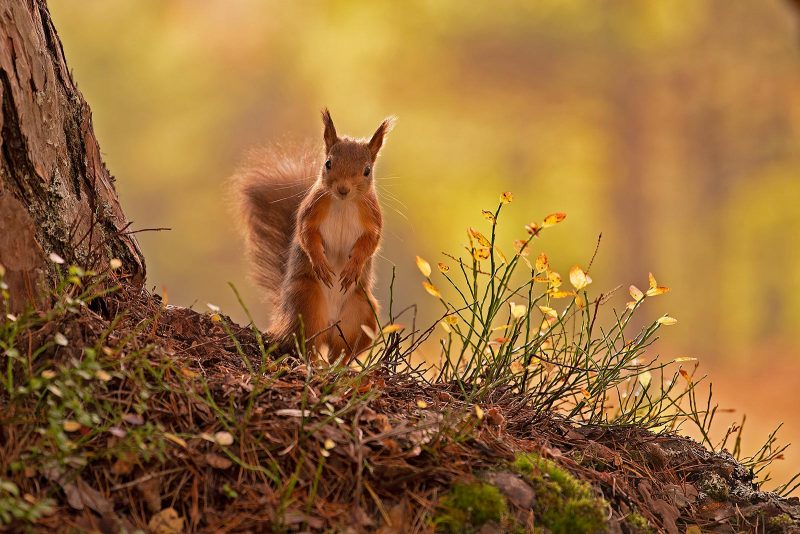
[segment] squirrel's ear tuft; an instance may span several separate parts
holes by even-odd
[[[370,140],[368,144],[373,161],[376,158],[379,151],[383,144],[385,136],[388,133],[392,130],[397,119],[393,116],[383,120]]]
[[[326,152],[329,152],[332,146],[339,140],[329,111],[327,108],[323,108],[322,113],[322,118],[324,126],[324,139],[326,148]]]

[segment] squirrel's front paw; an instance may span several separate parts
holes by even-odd
[[[322,283],[328,287],[332,287],[334,281],[333,278],[334,272],[330,265],[325,261],[321,262],[317,262],[312,264],[313,271],[315,275]]]
[[[350,286],[357,282],[360,277],[361,271],[361,267],[353,262],[349,262],[345,267],[342,272],[340,277],[341,287],[341,292],[346,292]]]

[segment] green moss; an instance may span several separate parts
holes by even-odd
[[[725,479],[716,473],[711,473],[702,480],[699,486],[700,490],[705,493],[707,497],[717,501],[724,501],[728,499],[730,491],[728,484]]]
[[[553,462],[543,458],[534,453],[521,453],[516,456],[511,468],[526,478],[533,488],[536,494],[535,514],[538,524],[546,528],[553,534],[590,534],[606,531],[605,513],[607,506],[604,500],[595,496],[589,485],[579,480]]]
[[[767,525],[766,532],[770,534],[782,534],[789,531],[792,527],[796,526],[794,520],[786,513],[785,513],[772,517],[767,520]]]
[[[439,513],[434,520],[434,524],[454,533],[471,532],[490,521],[500,523],[507,510],[505,498],[499,490],[490,484],[477,482],[469,484],[455,484],[439,503]]]
[[[625,522],[634,534],[651,534],[655,532],[650,525],[649,521],[643,516],[637,512],[633,512],[625,518]]]

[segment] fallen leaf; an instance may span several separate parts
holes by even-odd
[[[139,426],[144,424],[144,420],[142,416],[138,414],[132,413],[127,414],[123,415],[122,420],[126,422],[133,425]]]
[[[183,532],[185,519],[173,508],[169,507],[162,510],[153,516],[148,523],[148,529],[154,534],[178,534]]]
[[[72,420],[65,420],[63,423],[63,429],[67,432],[75,432],[81,429],[82,425],[76,421]]]
[[[187,444],[185,440],[174,434],[167,432],[166,431],[163,435],[166,439],[182,447],[183,448],[187,448]]]
[[[58,345],[63,346],[67,346],[69,343],[68,339],[62,334],[62,333],[58,332],[54,335],[54,342]]]
[[[486,420],[489,425],[497,427],[501,427],[505,422],[505,418],[500,411],[496,408],[490,408],[486,413]]]
[[[474,405],[474,410],[476,417],[479,421],[483,419],[485,414],[484,415],[484,410],[478,405]]]
[[[119,269],[122,265],[122,261],[120,259],[116,258],[112,258],[109,263],[110,268],[113,270]]]
[[[299,417],[307,417],[312,413],[308,410],[290,409],[280,409],[275,412],[275,414],[280,416]]]
[[[214,434],[214,439],[217,444],[224,446],[228,446],[232,445],[234,441],[234,437],[229,433],[225,431],[221,431]]]
[[[211,453],[207,453],[205,456],[206,463],[213,468],[221,470],[226,470],[232,466],[232,462],[230,459]]]
[[[427,402],[421,399],[418,399],[416,402],[417,407],[421,409],[423,409],[427,408],[428,405]]]

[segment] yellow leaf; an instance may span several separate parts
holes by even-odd
[[[549,285],[553,288],[559,288],[562,284],[562,280],[560,274],[556,272],[551,271],[548,275]]]
[[[212,322],[219,322],[221,321],[221,317],[219,314],[215,313],[210,316]]]
[[[521,374],[523,373],[525,369],[523,365],[519,362],[515,361],[510,364],[510,369],[513,374]]]
[[[541,230],[541,227],[536,223],[532,222],[526,225],[525,226],[525,230],[531,235],[538,236],[538,235]]]
[[[112,258],[109,263],[110,268],[113,270],[119,269],[122,265],[122,261],[120,259],[116,258]]]
[[[47,380],[54,378],[58,374],[54,371],[50,370],[46,370],[41,372],[41,377]]]
[[[171,433],[165,432],[163,435],[166,439],[182,447],[183,448],[187,448],[187,444],[185,440],[176,435]]]
[[[473,239],[477,240],[479,244],[483,247],[490,247],[491,243],[483,234],[474,228],[470,227],[468,230],[469,234]]]
[[[566,214],[562,212],[556,212],[545,217],[544,221],[542,225],[543,228],[549,227],[559,223],[566,218]]]
[[[504,204],[508,204],[512,202],[513,198],[513,194],[510,192],[503,192],[501,196],[501,202]]]
[[[590,393],[585,387],[581,387],[581,392],[585,399],[590,399],[591,397]]]
[[[437,266],[440,272],[445,273],[447,273],[450,269],[450,267],[449,266],[441,262],[437,264]]]
[[[445,330],[445,332],[449,334],[452,333],[452,330],[450,326],[444,321],[440,321],[439,323],[443,330]]]
[[[651,271],[648,274],[648,280],[650,289],[658,287],[657,281]]]
[[[669,326],[673,325],[677,323],[677,319],[674,318],[667,315],[664,315],[657,320],[657,323],[662,325]]]
[[[488,210],[482,210],[482,214],[484,218],[490,222],[495,222],[495,218],[494,213]]]
[[[647,290],[646,293],[647,296],[657,296],[668,292],[671,289],[668,287],[662,286],[658,286],[656,287],[652,287]]]
[[[476,417],[479,421],[483,419],[484,417],[484,412],[482,408],[478,405],[474,405],[474,410]]]
[[[426,277],[430,277],[431,273],[431,267],[429,263],[425,260],[419,256],[416,256],[416,264],[421,273]]]
[[[626,307],[628,310],[632,310],[635,308],[636,304],[636,302],[634,301],[630,301],[626,303]]]
[[[437,288],[431,283],[427,281],[423,281],[423,286],[428,293],[433,296],[437,298],[441,298],[441,294]]]
[[[427,408],[428,405],[426,401],[421,399],[418,399],[416,402],[417,407],[421,409],[423,409]]]
[[[629,288],[629,292],[632,298],[637,302],[643,299],[644,295],[641,290],[636,287],[635,285],[631,285]]]
[[[678,357],[673,360],[673,363],[687,362],[690,361],[697,361],[697,358],[693,357]]]
[[[572,267],[569,274],[571,284],[578,290],[584,289],[590,282],[590,280],[587,275],[578,265]]]
[[[524,305],[520,305],[510,301],[510,313],[513,319],[518,320],[522,318],[526,315],[527,311],[527,307]]]
[[[459,320],[458,316],[458,315],[454,314],[456,313],[445,316],[444,320],[449,324],[451,325],[455,325],[457,324]]]
[[[543,251],[537,258],[535,262],[535,271],[538,273],[546,272],[549,268],[548,258]]]
[[[65,420],[63,423],[63,429],[67,432],[75,432],[81,429],[82,425],[76,421],[72,420]]]
[[[326,450],[330,450],[334,448],[335,448],[335,442],[331,439],[329,438],[325,440],[323,445]]]
[[[555,290],[557,291],[552,291],[548,293],[550,297],[557,299],[571,297],[575,295],[576,294],[572,291],[563,291]]]
[[[473,250],[473,255],[476,260],[480,261],[489,258],[490,253],[490,249],[488,248],[477,248]]]
[[[538,307],[542,313],[546,316],[552,317],[557,319],[558,315],[556,310],[552,308],[547,306],[539,305]]]
[[[397,324],[391,324],[384,327],[383,326],[382,332],[385,334],[390,334],[396,332],[402,331],[405,327],[403,325]]]

